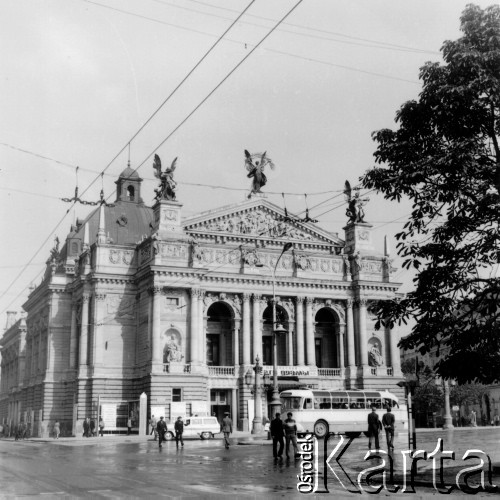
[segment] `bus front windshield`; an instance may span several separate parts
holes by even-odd
[[[283,397],[281,398],[282,404],[282,411],[295,410],[297,410],[301,408],[301,402],[302,398],[300,397]]]

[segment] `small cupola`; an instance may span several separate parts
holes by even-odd
[[[120,175],[117,181],[115,182],[117,186],[117,194],[116,201],[128,202],[142,204],[143,201],[140,195],[140,190],[143,179],[139,177],[138,173],[130,167],[130,161],[127,167]]]

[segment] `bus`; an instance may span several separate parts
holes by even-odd
[[[387,391],[353,390],[324,390],[296,389],[284,391],[280,393],[282,418],[286,418],[287,413],[292,412],[293,418],[296,422],[298,432],[308,432],[313,433],[318,437],[324,437],[329,432],[337,434],[343,434],[354,437],[359,437],[363,431],[367,431],[367,418],[372,406],[377,407],[380,420],[389,405],[396,420],[396,429],[408,429],[408,419],[406,405],[399,405],[398,398],[393,394]]]

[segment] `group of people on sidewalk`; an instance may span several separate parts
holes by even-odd
[[[101,416],[99,419],[98,428],[99,428],[98,435],[96,432],[95,420],[88,417],[83,421],[83,437],[92,437],[99,436],[103,437],[103,434],[105,426],[104,422]]]
[[[275,418],[271,421],[270,428],[270,432],[273,442],[273,455],[275,460],[282,459],[283,451],[286,441],[286,446],[285,450],[287,459],[290,459],[290,443],[292,443],[294,452],[294,457],[299,458],[297,443],[297,428],[296,421],[292,418],[293,414],[288,411],[286,420],[282,422],[280,413],[275,413]]]
[[[368,446],[371,451],[372,447],[372,443],[374,442],[376,451],[380,448],[379,439],[379,434],[382,428],[385,430],[387,446],[389,450],[394,450],[394,444],[393,446],[395,427],[395,417],[388,405],[386,413],[383,416],[380,422],[379,416],[376,412],[376,407],[372,405],[372,411],[368,416],[368,434],[369,442]]]

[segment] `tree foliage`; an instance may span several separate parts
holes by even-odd
[[[418,349],[422,355],[436,348],[442,355],[436,367],[439,374],[446,378],[454,378],[463,383],[474,380],[487,384],[500,379],[500,279],[492,273],[500,259],[500,234],[499,230],[500,200],[500,7],[494,6],[484,9],[468,4],[461,17],[462,37],[455,41],[445,41],[442,48],[443,63],[428,62],[421,69],[422,90],[417,100],[405,102],[396,114],[397,130],[382,129],[372,134],[378,148],[374,154],[377,165],[362,177],[363,186],[383,193],[386,199],[400,201],[404,196],[412,201],[412,212],[402,231],[397,236],[397,252],[403,259],[403,267],[417,269],[413,291],[403,299],[381,303],[378,312],[381,322],[393,326],[412,317],[417,321],[410,335],[400,342],[405,349]]]

